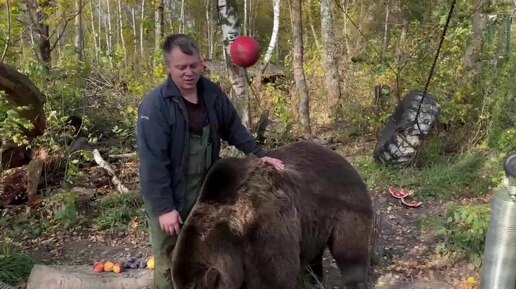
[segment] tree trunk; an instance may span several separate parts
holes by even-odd
[[[343,6],[344,11],[343,12],[343,17],[344,21],[343,28],[343,32],[345,39],[346,54],[349,55],[350,53],[349,37],[348,32],[348,20],[346,14],[349,10],[349,0],[342,0],[344,1]]]
[[[309,108],[309,95],[303,65],[303,34],[302,19],[301,0],[289,0],[290,4],[291,25],[293,44],[293,64],[294,76],[299,99],[299,119],[302,130],[306,137],[311,135],[311,130]]]
[[[274,48],[276,47],[279,33],[280,17],[280,0],[273,0],[273,29],[272,34],[268,48],[266,53],[264,57],[261,73],[265,72],[266,68],[269,63],[273,53]]]
[[[212,0],[205,0],[205,12],[207,28],[207,39],[208,53],[208,57],[209,59],[213,59],[214,47],[214,30],[212,18],[212,5],[210,4]]]
[[[143,39],[144,33],[144,29],[145,9],[144,11],[145,5],[145,0],[142,0],[141,5],[141,10],[140,29],[140,56],[143,61],[144,57],[144,43]]]
[[[321,0],[321,32],[323,48],[324,53],[322,53],[325,70],[325,79],[329,106],[333,109],[332,113],[335,118],[339,119],[341,115],[340,102],[341,104],[341,91],[340,78],[338,68],[339,61],[337,55],[335,44],[335,35],[333,29],[333,21],[331,15],[331,8],[330,10],[331,0]]]
[[[484,0],[479,4],[480,9],[477,9],[473,16],[472,23],[473,35],[467,48],[465,54],[463,58],[465,76],[467,81],[471,80],[475,78],[479,71],[476,66],[478,65],[483,39],[483,33],[486,28],[487,24],[487,19],[486,15],[483,15],[483,10],[490,4],[490,0]]]
[[[320,46],[319,39],[317,35],[314,23],[312,12],[312,1],[310,0],[308,0],[308,4],[307,2],[308,8],[309,22],[311,30],[314,40],[314,42],[318,51],[320,50]]]
[[[389,4],[387,1],[385,9],[384,33],[383,38],[382,57],[382,66],[386,65],[385,64],[385,55],[387,50],[388,44],[388,34],[389,32],[388,27],[389,15],[390,13]]]
[[[126,49],[125,40],[123,32],[124,31],[123,26],[122,12],[121,5],[121,0],[118,0],[118,16],[119,28],[120,40],[121,38],[122,47],[125,63],[127,63],[127,54]]]
[[[94,11],[93,6],[93,1],[90,1],[90,13],[91,27],[93,36],[95,53],[95,59],[98,60],[98,55],[99,49],[97,41],[98,37],[97,33],[95,29],[95,21],[93,11]]]
[[[249,85],[247,79],[247,73],[245,69],[236,65],[227,56],[226,61],[229,70],[230,80],[232,86],[231,99],[241,117],[243,124],[248,128],[250,128],[249,104]],[[236,38],[240,36],[240,23],[238,18],[236,0],[218,0],[217,5],[219,20],[221,27],[225,52],[229,57],[230,46]]]
[[[77,52],[78,58],[81,62],[84,58],[83,59],[84,40],[83,42],[82,16],[82,0],[76,0],[75,2],[76,10],[78,14],[75,18],[75,35],[74,44]]]
[[[101,0],[98,0],[97,7],[98,25],[98,46],[101,51],[102,51],[102,34],[101,36],[102,31],[101,20],[102,20],[101,9],[100,11],[101,5],[102,5]]]
[[[107,36],[107,40],[108,54],[110,54],[113,52],[112,31],[111,19],[110,0],[106,0],[107,13],[106,18],[107,16],[107,27],[108,31]]]
[[[161,45],[161,41],[163,37],[163,24],[164,26],[163,20],[164,8],[164,4],[163,0],[158,0],[156,1],[155,14],[155,50],[159,52]]]
[[[16,106],[28,106],[30,109],[22,111],[20,115],[30,121],[34,126],[33,130],[24,132],[27,137],[32,138],[43,134],[46,127],[46,121],[43,106],[46,100],[45,97],[27,76],[19,72],[13,68],[5,64],[0,62],[0,90],[5,91],[7,101]]]
[[[133,8],[131,8],[132,23],[133,39],[134,54],[134,58],[136,59],[138,55],[138,40],[136,26],[136,19],[135,21],[136,15],[136,10],[133,6]]]
[[[243,31],[243,35],[248,35],[248,29],[249,25],[248,16],[248,0],[244,0],[244,14]]]
[[[43,0],[39,1],[33,0],[26,0],[26,3],[31,20],[32,24],[31,26],[35,27],[37,43],[39,48],[39,52],[38,56],[40,60],[48,70],[51,65],[51,48],[49,32],[49,25],[47,24],[48,16],[43,10],[51,6],[49,0]]]
[[[3,62],[7,54],[8,49],[9,49],[11,34],[11,11],[10,0],[6,0],[7,16],[7,34],[6,36],[4,49],[1,56],[0,57],[0,62]]]
[[[185,0],[182,0],[181,3],[180,17],[181,23],[180,33],[185,33]]]

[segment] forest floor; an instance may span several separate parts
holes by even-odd
[[[55,199],[47,196],[43,202],[33,206],[19,206],[8,209],[0,222],[0,231],[9,232],[7,236],[14,243],[18,244],[24,254],[31,255],[39,264],[58,264],[79,265],[92,264],[96,261],[122,261],[139,253],[145,258],[151,256],[143,209],[136,193],[120,194],[114,189],[107,174],[97,167],[83,168],[81,181],[76,181],[70,191],[79,196],[76,203],[67,201],[66,197]],[[491,200],[479,198],[472,198],[444,200],[438,198],[418,197],[418,191],[414,197],[423,201],[423,205],[416,208],[407,207],[389,194],[387,186],[372,190],[376,214],[376,239],[370,276],[372,288],[391,289],[399,288],[416,289],[476,288],[476,286],[463,284],[468,277],[479,280],[479,269],[468,261],[452,261],[435,252],[439,243],[436,231],[425,225],[434,220],[445,218],[447,208],[458,203],[463,204],[487,204]],[[121,180],[130,190],[135,191],[137,187],[137,161],[129,158],[110,163]],[[356,156],[370,155],[372,143],[356,143],[333,146],[338,152],[353,161]],[[340,273],[331,255],[327,251],[324,258],[325,275],[324,288],[338,288]]]

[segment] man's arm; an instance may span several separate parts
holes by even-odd
[[[234,106],[226,95],[221,90],[220,95],[219,109],[220,119],[220,126],[222,127],[221,134],[221,138],[227,141],[230,145],[234,145],[238,149],[245,153],[246,155],[253,154],[258,157],[264,157],[265,153],[261,147],[257,144],[255,139],[249,131],[243,124]]]
[[[139,171],[141,193],[145,201],[149,202],[152,209],[150,213],[156,216],[173,211],[175,208],[171,186],[171,164],[169,148],[170,146],[170,128],[156,96],[151,96],[144,99],[140,105],[138,112],[137,129],[137,147],[139,155],[140,166]]]

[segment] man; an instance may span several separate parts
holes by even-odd
[[[184,34],[175,34],[166,38],[162,48],[164,53],[168,76],[167,80],[144,97],[139,107],[137,125],[137,143],[140,161],[140,188],[144,201],[149,224],[150,241],[155,259],[154,288],[172,288],[169,264],[169,260],[182,224],[188,215],[197,199],[201,185],[208,170],[219,157],[221,138],[247,154],[254,154],[278,169],[283,169],[282,161],[264,156],[264,152],[257,144],[253,137],[243,125],[234,107],[222,90],[215,84],[203,76],[199,50],[193,40]]]

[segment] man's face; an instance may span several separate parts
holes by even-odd
[[[194,89],[199,79],[202,74],[202,70],[200,58],[199,54],[195,53],[193,55],[189,55],[182,52],[180,48],[174,47],[171,51],[169,55],[169,61],[167,65],[167,69],[171,76],[174,82],[180,89],[184,91]]]

